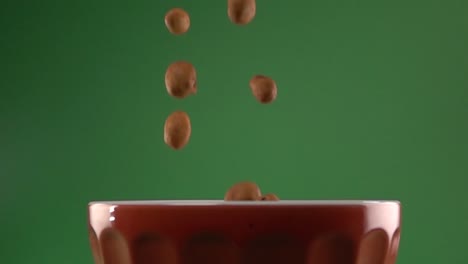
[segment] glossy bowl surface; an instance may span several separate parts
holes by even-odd
[[[89,204],[89,236],[95,264],[253,264],[395,264],[400,238],[401,210],[400,203],[396,201],[315,201],[229,202],[214,200],[197,200],[187,201],[133,201],[93,202]]]

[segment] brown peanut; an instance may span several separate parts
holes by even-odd
[[[277,86],[275,81],[269,77],[262,75],[256,75],[250,80],[249,84],[252,92],[254,96],[260,103],[265,104],[273,102],[276,99],[277,95]]]
[[[164,130],[164,140],[167,145],[176,150],[182,149],[189,141],[191,134],[191,124],[189,116],[185,112],[181,111],[175,111],[167,118],[165,123]]]
[[[227,192],[224,199],[227,201],[255,201],[259,200],[261,196],[261,192],[259,187],[258,186],[258,185],[252,182],[241,182],[232,186]]]
[[[231,21],[235,24],[240,25],[245,25],[251,22],[254,18],[256,14],[256,1],[254,0],[228,0],[228,16]]]
[[[267,194],[261,197],[261,200],[264,201],[278,201],[280,200],[278,196],[272,193],[268,194]]]
[[[189,30],[190,26],[190,18],[188,13],[184,10],[180,8],[174,8],[172,9],[166,13],[165,18],[165,22],[166,26],[170,33],[174,34],[175,35],[180,35],[185,33]]]
[[[171,96],[181,99],[186,97],[197,92],[197,78],[196,71],[194,67],[191,63],[184,61],[178,61],[169,65],[165,75],[165,83],[167,91]]]

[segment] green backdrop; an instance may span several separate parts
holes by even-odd
[[[87,237],[87,203],[92,200],[133,199],[221,199],[229,185],[241,180],[256,180],[264,191],[275,192],[283,199],[399,199],[405,205],[399,264],[430,263],[467,263],[468,183],[468,0],[361,1],[257,0],[257,17],[248,27],[236,27],[227,18],[226,1],[147,0],[143,1],[17,1],[2,1],[0,12],[1,55],[0,106],[0,263],[58,263],[77,264],[92,263]],[[172,99],[165,90],[164,73],[170,62],[183,59],[193,62],[198,72],[198,94],[183,100]],[[194,130],[189,145],[179,153],[170,149],[163,142],[164,118],[177,109],[188,111]],[[278,98],[272,105],[261,105],[255,101],[247,84],[253,74],[268,74],[278,82]],[[187,35],[177,37],[169,34],[164,25],[164,13],[175,6],[184,7],[191,15],[192,27]]]

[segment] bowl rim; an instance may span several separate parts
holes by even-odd
[[[400,205],[400,201],[396,200],[291,200],[269,201],[235,201],[213,200],[190,200],[186,199],[184,200],[133,200],[99,201],[93,201],[88,203],[89,206],[98,205],[145,206],[265,206],[263,205],[274,206],[352,206],[375,205]]]

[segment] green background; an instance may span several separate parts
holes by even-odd
[[[400,199],[405,207],[399,263],[465,263],[467,258],[468,191],[468,0],[364,1],[257,0],[257,17],[248,27],[236,27],[227,18],[226,1],[148,1],[44,1],[2,1],[0,12],[1,55],[0,104],[0,263],[92,263],[87,237],[87,203],[92,200],[133,199],[221,199],[229,185],[241,180],[255,180],[265,192],[274,192],[284,199]],[[164,75],[167,65],[176,60],[190,60],[198,70],[198,95],[182,100],[171,98],[165,90]],[[177,153],[163,143],[163,127],[166,116],[178,109],[188,111],[194,130],[189,145]],[[255,74],[267,74],[278,83],[278,99],[269,106],[255,102],[247,82]],[[164,24],[164,14],[176,5],[185,8],[191,14],[192,26],[188,34],[177,37],[169,34]]]

